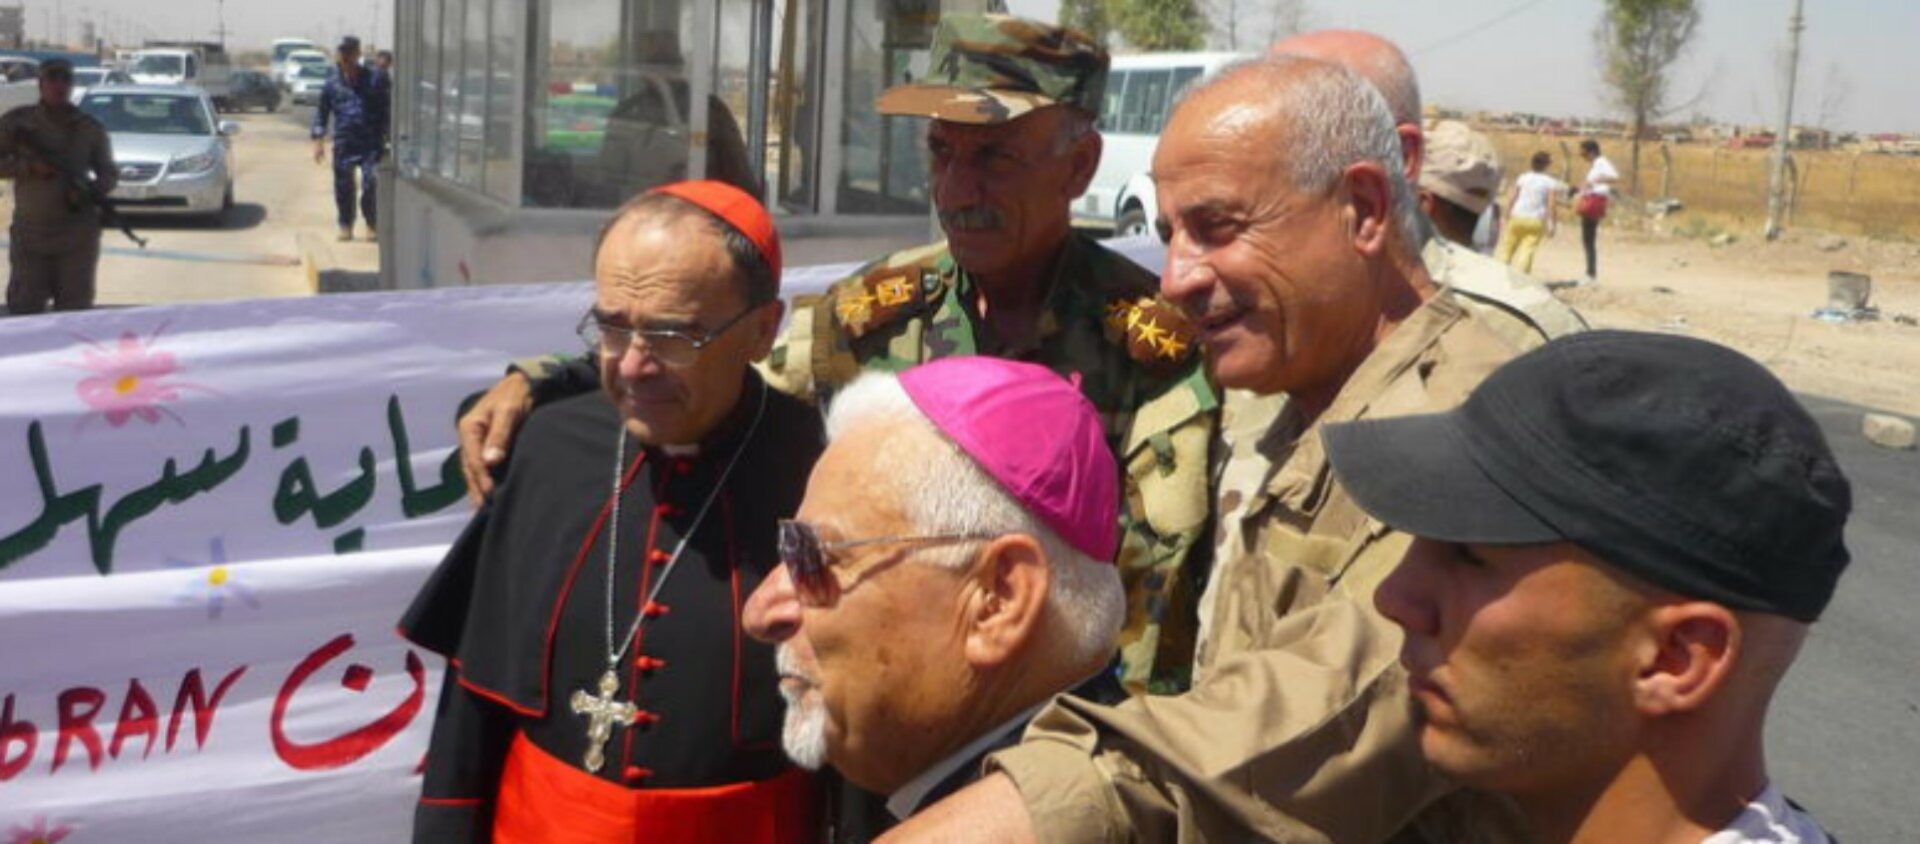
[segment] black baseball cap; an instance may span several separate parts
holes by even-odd
[[[1398,531],[1446,542],[1500,545],[1572,542],[1611,565],[1676,594],[1810,622],[1820,616],[1850,558],[1842,536],[1851,505],[1850,487],[1816,422],[1778,380],[1751,359],[1722,346],[1682,336],[1595,330],[1562,338],[1514,359],[1488,377],[1461,406],[1450,412],[1328,425],[1324,434],[1329,459],[1345,488],[1363,509]]]
[[[337,47],[337,51],[359,51],[361,47],[360,39],[356,36],[348,35],[342,38]]]
[[[41,63],[39,67],[39,75],[45,77],[59,77],[72,78],[74,67],[70,60],[59,58],[54,58]]]

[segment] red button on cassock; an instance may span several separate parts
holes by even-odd
[[[627,766],[623,771],[623,777],[629,782],[636,782],[650,777],[654,774],[650,769],[637,766]]]
[[[649,600],[644,606],[642,610],[643,615],[649,618],[655,618],[667,614],[670,610],[670,606]]]
[[[650,551],[647,558],[650,562],[658,564],[668,562],[671,558],[671,554],[663,549],[656,548]]]
[[[657,723],[661,720],[661,716],[657,713],[644,710],[637,710],[635,713],[635,724],[644,727],[650,726]]]
[[[635,667],[642,672],[650,672],[664,668],[667,664],[665,660],[643,655],[635,659]]]
[[[673,468],[674,472],[682,476],[690,475],[693,470],[693,461],[686,459],[679,459],[674,461]]]

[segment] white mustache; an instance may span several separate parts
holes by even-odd
[[[803,669],[799,665],[797,659],[786,644],[777,645],[775,652],[777,673],[784,678],[789,677],[800,680],[810,686],[816,685],[812,677]]]
[[[940,219],[944,228],[966,231],[999,229],[1005,222],[998,211],[989,207],[980,206],[939,213]]]

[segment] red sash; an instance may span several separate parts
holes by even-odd
[[[820,797],[811,777],[797,767],[769,780],[695,789],[629,789],[594,776],[552,757],[521,734],[517,735],[507,757],[499,789],[493,839],[498,844],[672,844],[700,842],[725,842],[743,844],[804,844],[818,839],[817,813]]]

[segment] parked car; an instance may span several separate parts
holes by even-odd
[[[284,89],[291,90],[299,74],[307,68],[318,67],[323,73],[332,64],[332,60],[326,53],[316,50],[297,50],[288,55],[280,65],[279,75],[275,78]]]
[[[83,99],[87,92],[93,88],[111,85],[133,85],[131,78],[124,72],[103,67],[86,67],[73,70],[73,84],[71,101],[77,105]]]
[[[297,53],[318,53],[324,57],[316,43],[309,39],[297,37],[282,37],[271,42],[269,72],[272,79],[278,84],[284,81],[287,68],[291,56]]]
[[[1104,142],[1101,160],[1086,193],[1075,203],[1074,216],[1114,227],[1115,237],[1149,233],[1157,197],[1150,171],[1160,132],[1179,94],[1195,82],[1244,56],[1232,53],[1156,53],[1113,58],[1098,129]]]
[[[0,56],[0,114],[21,106],[31,105],[39,100],[37,77],[39,62],[31,58],[18,56]]]
[[[295,105],[316,105],[328,76],[328,68],[324,65],[303,65],[294,72],[289,88],[290,100]]]
[[[201,215],[217,221],[233,204],[234,187],[231,138],[240,131],[237,123],[217,120],[211,97],[202,89],[170,86],[122,86],[96,88],[80,104],[81,109],[104,125],[112,144],[120,181],[111,196],[126,211]]]
[[[0,78],[7,82],[33,81],[37,79],[40,62],[36,59],[24,56],[0,56]]]
[[[227,105],[230,110],[243,111],[249,108],[257,107],[269,112],[277,111],[282,99],[281,91],[268,74],[256,71],[240,71],[233,74]]]

